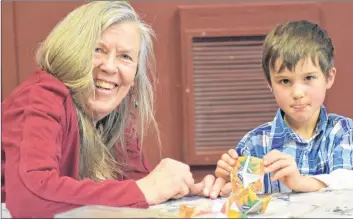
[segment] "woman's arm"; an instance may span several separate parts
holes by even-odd
[[[145,197],[134,180],[117,181],[113,180],[106,180],[102,182],[94,182],[88,179],[79,181],[71,177],[61,176],[59,167],[62,147],[61,143],[63,112],[63,104],[64,98],[59,89],[53,84],[43,86],[39,82],[20,92],[3,112],[2,144],[6,154],[6,170],[5,174],[6,192],[6,204],[12,216],[17,217],[53,217],[54,214],[84,205],[128,206],[133,207],[148,207]],[[78,168],[72,165],[73,170]]]

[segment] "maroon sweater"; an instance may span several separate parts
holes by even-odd
[[[80,141],[77,116],[72,98],[68,89],[62,82],[44,71],[39,70],[22,84],[8,97],[2,103],[2,190],[2,202],[6,202],[7,207],[13,217],[53,217],[54,214],[65,211],[84,205],[97,205],[135,207],[148,207],[148,203],[135,181],[149,174],[150,168],[144,156],[141,163],[140,150],[137,139],[127,142],[128,154],[128,166],[125,170],[126,175],[122,181],[112,180],[106,180],[98,183],[88,179],[78,181],[79,175],[78,163],[79,159],[79,145]],[[117,146],[117,154],[121,154]]]

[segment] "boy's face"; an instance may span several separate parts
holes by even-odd
[[[292,71],[286,69],[279,73],[277,70],[280,67],[281,61],[277,61],[275,68],[270,71],[270,76],[272,85],[270,87],[280,108],[284,111],[288,121],[294,122],[297,125],[304,124],[310,122],[314,117],[319,115],[320,106],[323,104],[325,98],[326,90],[330,88],[334,81],[336,71],[333,67],[327,78],[318,65],[313,64],[310,58],[300,60]]]

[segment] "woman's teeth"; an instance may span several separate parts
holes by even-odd
[[[100,81],[96,81],[95,84],[97,88],[110,89],[112,89],[116,87],[116,85],[108,82]]]

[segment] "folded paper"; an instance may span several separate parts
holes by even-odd
[[[264,167],[262,159],[250,156],[240,156],[237,160],[235,165],[230,173],[232,185],[232,192],[235,193],[239,191],[243,188],[249,188],[257,194],[263,193],[263,189]]]
[[[263,182],[264,174],[264,167],[262,159],[250,156],[242,156],[238,157],[237,161],[230,174],[232,186],[232,193],[229,197],[224,205],[222,210],[225,215],[229,218],[244,218],[248,214],[260,214],[264,213],[271,199],[271,195],[264,198],[259,198],[256,194],[262,194],[264,190]]]

